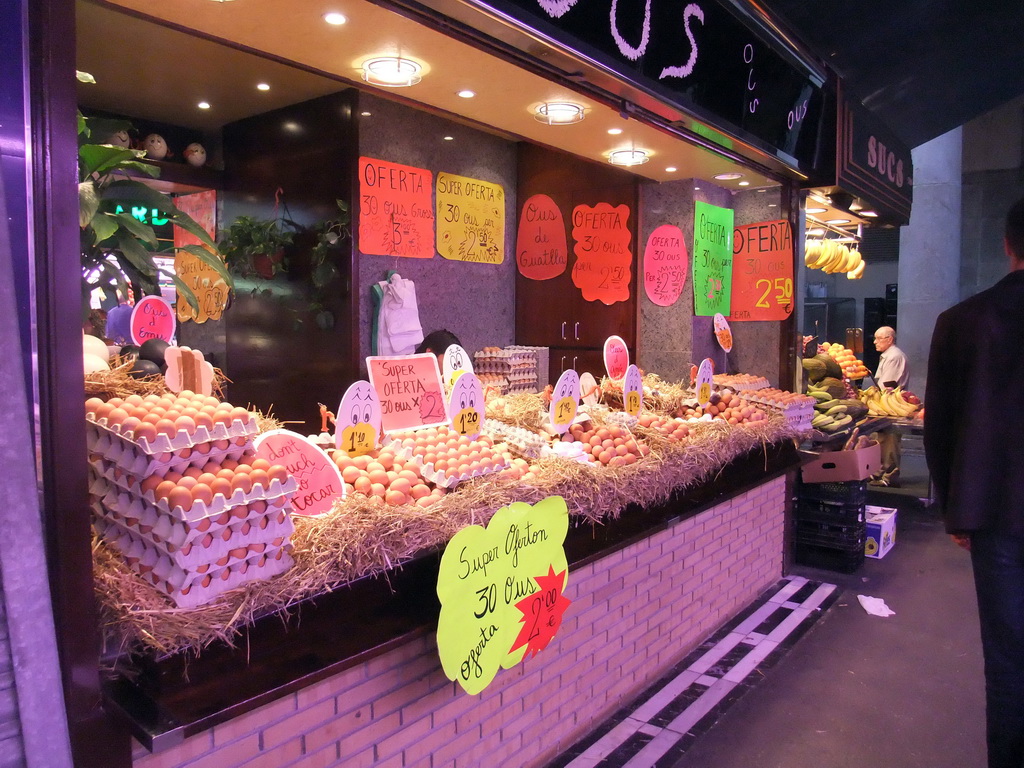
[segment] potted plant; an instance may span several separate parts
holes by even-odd
[[[131,127],[126,122],[87,118],[78,112],[79,157],[79,222],[81,230],[81,255],[84,312],[88,313],[91,294],[98,289],[107,294],[127,296],[129,285],[142,295],[159,294],[158,276],[162,271],[154,259],[159,243],[152,225],[136,218],[130,212],[133,207],[141,206],[196,236],[204,245],[187,245],[180,248],[171,247],[170,254],[180,249],[191,253],[215,270],[231,290],[233,283],[217,247],[206,231],[188,215],[177,208],[171,198],[151,188],[140,177],[157,178],[160,169],[141,161],[146,152],[112,145],[91,143],[92,134],[107,135]],[[179,293],[198,312],[198,302],[192,290],[174,274],[169,273]]]
[[[229,269],[236,275],[247,278],[258,277],[264,279],[269,279],[286,270],[285,249],[293,243],[295,233],[293,229],[286,229],[289,225],[287,221],[265,220],[247,216],[240,216],[232,222],[219,246]]]

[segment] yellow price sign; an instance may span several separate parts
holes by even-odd
[[[353,457],[369,453],[375,448],[377,440],[377,433],[373,426],[363,421],[354,425],[346,426],[342,431],[341,447],[349,456]]]
[[[639,370],[635,364],[631,364],[627,367],[624,379],[624,409],[628,415],[636,417],[642,409],[643,399],[643,384],[642,377]]]
[[[561,374],[553,389],[549,411],[549,420],[559,434],[565,432],[576,417],[580,395],[580,377],[574,370],[568,369]]]
[[[571,423],[575,417],[577,409],[577,402],[574,398],[568,397],[563,397],[556,403],[554,424],[558,426],[565,426]]]
[[[631,416],[636,416],[639,414],[641,405],[641,399],[638,392],[633,391],[626,393],[625,404],[625,412]]]
[[[498,510],[485,528],[474,525],[462,529],[450,540],[441,559],[436,590],[441,603],[437,634],[439,656],[447,678],[458,682],[468,694],[476,694],[484,690],[501,668],[509,669],[521,661],[527,653],[542,651],[557,631],[569,600],[562,595],[568,580],[568,569],[563,544],[568,527],[568,511],[563,497],[552,496],[534,505],[517,502]]]
[[[454,417],[453,422],[455,429],[460,435],[477,435],[480,430],[480,423],[481,415],[479,411],[467,408],[459,411]]]
[[[698,369],[695,383],[698,403],[702,406],[709,402],[712,389],[713,377],[713,362],[709,357],[703,360]]]

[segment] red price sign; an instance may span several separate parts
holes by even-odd
[[[629,299],[632,256],[630,249],[631,232],[628,225],[629,207],[623,204],[614,207],[607,203],[599,203],[595,206],[578,205],[573,212],[573,230],[575,262],[572,271],[572,281],[581,291],[584,298],[589,301],[600,301],[608,305]]]
[[[521,212],[517,231],[516,258],[519,271],[526,279],[545,280],[556,277],[565,271],[567,264],[567,243],[564,219],[556,203],[548,195],[536,194],[527,199]]]
[[[786,219],[757,223],[735,228],[733,242],[732,300],[729,321],[777,321],[786,319],[794,309],[794,254],[791,225]]]
[[[133,341],[137,346],[151,339],[159,339],[169,342],[173,339],[176,327],[176,323],[174,311],[169,302],[159,296],[145,296],[137,302],[132,312],[130,327]]]
[[[630,364],[628,348],[624,340],[617,336],[611,336],[605,341],[603,353],[606,369],[609,378],[616,381],[621,379],[625,376],[627,369]]]
[[[434,216],[432,173],[428,170],[360,156],[359,161],[360,187],[359,225],[359,248],[362,253],[379,255],[430,258],[434,256]]]

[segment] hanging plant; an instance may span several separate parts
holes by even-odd
[[[245,278],[257,277],[267,280],[287,271],[286,248],[294,243],[295,229],[285,229],[291,225],[286,221],[257,219],[249,216],[240,216],[232,222],[219,246],[232,273]]]

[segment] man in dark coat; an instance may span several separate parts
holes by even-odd
[[[1021,768],[1024,763],[1024,409],[1015,400],[1024,379],[1024,203],[1022,199],[1008,212],[1004,245],[1012,271],[994,286],[943,312],[937,319],[930,350],[925,408],[925,448],[927,461],[947,530],[958,544],[971,552],[978,602],[985,670],[989,768]]]

